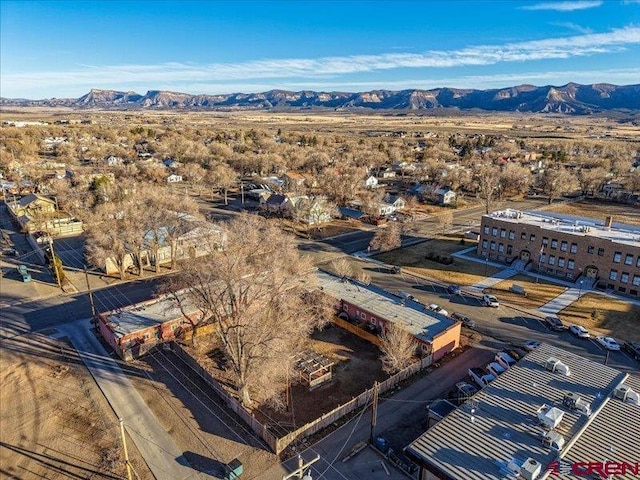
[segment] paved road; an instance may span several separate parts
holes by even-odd
[[[90,320],[80,320],[66,325],[60,329],[70,340],[118,417],[123,419],[128,434],[132,438],[153,474],[158,479],[198,479],[217,478],[197,471],[190,467],[180,450],[124,374],[116,361],[110,357],[91,330]]]

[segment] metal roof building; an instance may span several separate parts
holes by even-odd
[[[638,462],[640,458],[640,405],[633,404],[634,397],[625,401],[615,396],[622,383],[640,393],[640,381],[614,369],[552,346],[543,344],[501,375],[481,391],[426,432],[406,448],[406,453],[421,466],[421,480],[442,479],[479,480],[523,478],[529,480],[543,479],[549,475],[548,468],[554,461],[582,462],[613,461]],[[578,408],[566,402],[568,393],[580,398]],[[614,478],[636,478],[635,473]]]

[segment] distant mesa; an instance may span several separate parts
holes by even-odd
[[[325,109],[342,110],[395,110],[420,111],[449,108],[461,110],[477,110],[509,112],[556,113],[579,115],[615,110],[640,111],[640,84],[622,86],[607,84],[584,85],[570,83],[561,87],[524,85],[488,90],[441,88],[426,90],[411,89],[402,91],[378,90],[358,93],[272,90],[267,92],[247,94],[239,93],[216,95],[201,94],[197,95],[166,91],[152,90],[143,95],[133,92],[94,89],[78,99],[51,99],[37,100],[0,98],[0,106],[62,106],[76,108],[128,109],[200,109],[223,110]]]

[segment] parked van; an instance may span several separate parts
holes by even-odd
[[[415,297],[409,293],[404,291],[398,291],[397,294],[397,296],[405,300],[415,300]]]

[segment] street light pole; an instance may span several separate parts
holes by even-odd
[[[488,260],[489,260],[488,256],[489,255],[485,256],[485,269],[484,274],[485,278],[487,276],[488,266]]]

